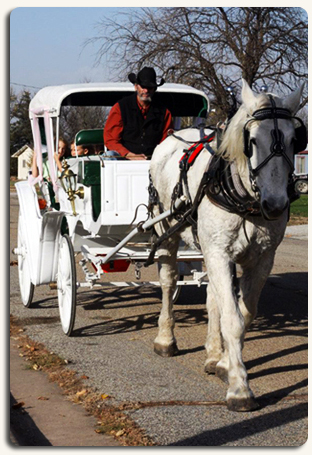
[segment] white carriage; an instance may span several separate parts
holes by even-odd
[[[18,244],[14,251],[18,256],[18,266],[21,297],[24,306],[31,307],[35,287],[56,282],[61,322],[64,333],[71,336],[74,326],[76,307],[76,292],[78,287],[109,286],[108,282],[100,283],[103,273],[126,271],[130,263],[135,265],[135,281],[130,283],[120,282],[120,286],[144,284],[139,281],[140,268],[150,255],[152,226],[164,218],[170,216],[170,210],[157,218],[149,219],[148,212],[149,161],[112,160],[105,158],[105,148],[103,144],[103,129],[77,131],[75,145],[90,143],[103,146],[104,154],[67,158],[63,174],[59,175],[53,158],[60,135],[60,119],[63,106],[104,106],[109,108],[122,97],[133,93],[133,86],[129,83],[89,84],[46,87],[39,91],[31,101],[29,111],[39,172],[37,180],[30,176],[28,181],[20,181],[16,185],[20,208],[18,226]],[[177,131],[181,126],[185,117],[194,124],[203,121],[209,111],[209,100],[203,92],[181,84],[167,84],[157,90],[156,96],[171,110]],[[207,283],[206,275],[202,268],[202,254],[181,246],[178,253],[179,273],[176,296],[183,285],[199,285]],[[42,151],[47,149],[49,180],[43,178],[43,158]],[[77,282],[76,259],[77,254],[85,277],[83,282]],[[45,204],[40,205],[42,196]]]

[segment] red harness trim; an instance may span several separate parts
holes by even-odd
[[[199,153],[201,152],[204,147],[203,144],[199,144],[191,154],[189,157],[188,161],[188,165],[189,164],[191,165],[196,158]]]
[[[204,147],[204,143],[200,142],[201,143],[196,143],[194,144],[184,153],[179,162],[183,161],[184,160],[188,157],[187,162],[187,164],[191,166],[200,152],[201,152]],[[206,142],[208,143],[213,141],[214,140],[214,136],[213,136],[207,141]],[[205,140],[209,136],[205,136],[203,139]],[[192,151],[191,150],[193,151],[189,154],[188,152]]]

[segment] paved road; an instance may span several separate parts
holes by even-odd
[[[179,357],[164,360],[153,353],[153,341],[157,332],[157,320],[160,308],[160,291],[156,288],[106,288],[102,290],[78,290],[77,313],[74,336],[69,338],[63,334],[59,322],[56,291],[44,286],[36,287],[33,308],[25,309],[20,302],[16,267],[11,266],[10,287],[10,312],[22,320],[27,334],[34,340],[42,342],[48,349],[71,361],[70,366],[79,373],[89,376],[89,384],[100,392],[110,395],[112,404],[128,403],[130,416],[161,446],[242,446],[279,447],[298,446],[304,444],[308,436],[307,429],[307,338],[308,247],[306,232],[298,234],[293,230],[288,232],[278,251],[274,268],[261,297],[258,316],[246,338],[244,360],[247,367],[251,386],[261,406],[259,410],[249,413],[230,413],[224,405],[226,386],[215,377],[206,375],[203,370],[205,355],[204,347],[207,325],[204,288],[183,288],[176,309],[176,334],[180,351]],[[13,196],[11,200],[10,248],[16,245],[17,198]],[[144,271],[143,279],[156,279],[156,269],[150,268]],[[138,401],[146,403],[144,407],[138,409],[134,406]],[[134,279],[133,269],[125,279]]]

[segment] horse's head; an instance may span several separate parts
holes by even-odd
[[[242,100],[248,113],[248,117],[243,129],[244,141],[244,152],[247,157],[252,184],[259,195],[263,215],[268,219],[278,219],[289,205],[289,201],[287,189],[289,181],[294,169],[293,165],[295,144],[297,139],[293,119],[299,107],[303,85],[285,99],[281,99],[273,95],[263,94],[257,96],[252,91],[246,81],[243,81]]]
[[[295,150],[299,139],[301,147],[305,148],[306,133],[305,128],[301,120],[297,119],[301,125],[297,130],[294,125],[294,116],[298,110],[303,89],[303,85],[284,99],[279,98],[274,95],[263,93],[255,95],[247,83],[243,79],[242,96],[243,104],[232,120],[225,134],[220,153],[224,154],[230,160],[235,160],[241,168],[245,168],[245,174],[249,173],[252,189],[256,193],[260,203],[263,215],[270,220],[279,218],[289,205],[289,201],[287,189],[290,177],[294,171],[293,163]]]

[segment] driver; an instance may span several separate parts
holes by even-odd
[[[170,111],[164,106],[152,99],[158,87],[165,83],[163,78],[157,85],[155,69],[149,67],[145,67],[136,75],[133,73],[129,74],[128,79],[134,84],[135,94],[123,98],[112,107],[106,122],[104,130],[104,143],[108,150],[117,152],[120,156],[130,160],[145,160],[151,157],[156,146],[166,138],[168,134],[168,130],[172,129],[172,117]]]

